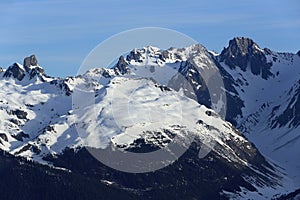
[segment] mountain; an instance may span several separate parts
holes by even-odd
[[[289,171],[291,178],[292,176],[298,186],[300,182],[299,176],[300,166],[300,161],[297,155],[299,144],[299,113],[299,90],[300,58],[298,54],[288,53],[280,53],[272,51],[268,49],[262,49],[250,39],[244,38],[236,38],[229,42],[229,47],[224,49],[217,59],[219,60],[222,67],[230,74],[236,85],[234,85],[239,97],[244,103],[242,110],[242,117],[236,118],[237,124],[237,128],[251,141],[255,144],[262,153],[278,163]],[[233,58],[238,57],[243,54],[243,61],[239,61]],[[239,50],[235,51],[237,46]]]
[[[11,154],[9,159],[20,159],[15,156],[35,161],[35,167],[43,168],[40,164],[51,166],[65,174],[65,170],[81,175],[92,183],[98,181],[105,184],[96,187],[111,188],[122,191],[136,199],[170,198],[179,199],[241,199],[245,198],[262,199],[276,198],[300,188],[298,150],[299,138],[299,90],[300,58],[298,54],[274,52],[268,49],[261,49],[252,39],[239,37],[230,41],[228,46],[218,55],[212,53],[199,44],[184,48],[173,48],[162,50],[151,46],[140,49],[134,49],[125,56],[121,56],[112,68],[94,68],[84,74],[63,79],[47,76],[34,55],[24,59],[23,65],[16,63],[6,69],[0,70],[1,99],[0,104],[0,148]],[[148,153],[157,151],[169,157],[163,160],[149,160]],[[119,152],[123,155],[136,155],[130,161],[125,157],[111,158]],[[110,155],[109,160],[104,160],[105,156]],[[122,163],[128,163],[126,169]]]

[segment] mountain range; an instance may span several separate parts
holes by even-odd
[[[22,64],[14,63],[6,69],[0,68],[0,147],[1,151],[0,172],[3,176],[1,193],[5,199],[50,199],[62,197],[66,199],[242,199],[300,199],[300,158],[298,154],[300,147],[300,53],[279,53],[266,48],[261,48],[251,38],[235,37],[220,54],[207,50],[204,46],[197,44],[183,48],[160,49],[152,46],[135,49],[120,57],[111,67],[101,66],[89,70],[84,74],[62,78],[48,76],[34,55],[25,58]],[[152,152],[159,152],[168,156],[166,160],[152,160],[147,156]],[[118,157],[120,151],[125,155],[136,155],[130,162],[127,157]],[[174,146],[182,151],[174,156]]]

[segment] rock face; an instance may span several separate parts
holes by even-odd
[[[8,142],[8,139],[5,133],[0,133],[0,138],[5,141]],[[1,139],[0,142],[1,144]]]
[[[118,62],[114,67],[114,70],[117,75],[122,74],[120,75],[128,74],[130,71],[128,65],[128,64],[125,60],[123,56],[120,56]]]
[[[300,58],[300,49],[297,53],[297,54]]]
[[[250,67],[251,72],[255,75],[259,75],[265,79],[269,79],[267,78],[274,75],[269,71],[273,63],[268,63],[265,54],[264,50],[261,50],[257,44],[251,39],[242,37],[238,37],[233,39],[229,41],[229,46],[222,51],[220,55],[220,62],[224,62],[232,69],[239,67],[243,71],[247,71]]]
[[[44,71],[44,69],[38,65],[38,62],[34,54],[30,56],[25,58],[23,64],[23,66],[17,63],[15,63],[7,69],[3,75],[3,77],[8,77],[6,78],[12,77],[17,79],[20,81],[27,75],[29,75],[29,80],[30,80],[37,76],[41,79],[40,80],[44,81],[43,77],[41,76],[47,76]],[[0,73],[3,71],[1,67],[0,69]]]
[[[19,80],[20,81],[24,78],[25,74],[24,73],[24,69],[23,69],[16,63],[15,63],[7,69],[4,74],[3,77],[13,77]]]
[[[208,88],[204,79],[200,73],[200,71],[197,66],[193,65],[194,64],[189,61],[184,61],[186,62],[182,62],[178,71],[182,76],[183,77],[176,77],[170,80],[169,85],[169,86],[179,92],[180,88],[184,88],[185,90],[185,95],[191,98],[196,100],[202,104],[210,108],[212,106],[209,92]],[[185,80],[180,80],[180,79],[184,79]],[[210,67],[209,64],[208,67]],[[196,83],[198,84],[193,84]]]
[[[287,125],[290,127],[298,127],[300,124],[300,111],[299,113],[300,107],[300,79],[297,83],[298,85],[296,86],[294,95],[293,95],[285,109],[281,114],[274,119],[272,121],[272,128],[282,127]],[[277,107],[277,111],[278,109],[280,107]],[[276,109],[275,107],[274,112]],[[292,91],[291,89],[290,92]]]
[[[46,75],[44,73],[44,69],[39,67],[38,67],[31,69],[31,70],[29,74],[30,74],[30,79],[34,78],[35,76],[41,74]]]
[[[37,66],[38,64],[38,62],[35,56],[36,55],[32,55],[30,56],[25,58],[23,64],[24,67],[27,72],[31,71],[30,70],[30,66]]]
[[[22,110],[16,109],[18,110],[14,110],[10,112],[14,115],[15,115],[20,119],[27,119],[27,112],[26,112]]]
[[[23,141],[23,138],[29,138],[29,135],[25,133],[23,131],[18,133],[17,133],[14,135],[10,135],[13,137],[17,140],[19,141]]]
[[[128,54],[126,58],[128,61],[133,60],[137,62],[142,62],[143,60],[141,52],[136,50],[135,48],[134,50],[133,50]]]
[[[215,58],[215,63],[218,68],[221,75],[223,79],[224,86],[226,89],[227,107],[231,109],[227,109],[226,116],[226,118],[224,118],[235,126],[237,125],[237,123],[236,119],[238,116],[243,117],[242,110],[243,107],[245,107],[243,100],[239,97],[239,94],[235,87],[234,87],[236,84],[233,78],[219,63]]]

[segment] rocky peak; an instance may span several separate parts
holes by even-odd
[[[25,58],[23,64],[24,67],[27,72],[29,72],[31,68],[31,66],[37,66],[38,64],[38,62],[35,55],[34,54],[30,56]]]
[[[128,62],[129,61],[134,60],[136,62],[143,62],[143,58],[142,56],[143,52],[141,52],[141,51],[137,49],[133,49],[127,56],[126,58]]]
[[[161,51],[158,47],[152,46],[148,46],[143,48],[144,50],[147,54],[156,55],[161,53]]]
[[[222,61],[232,69],[239,67],[242,71],[246,71],[250,69],[254,75],[260,75],[264,80],[273,75],[270,70],[272,63],[268,63],[264,50],[260,49],[258,45],[251,39],[242,37],[238,37],[230,40],[228,48],[224,48],[219,57],[221,63]]]
[[[128,64],[125,60],[123,56],[120,56],[118,61],[116,65],[114,66],[114,70],[116,74],[122,74],[122,75],[130,73],[130,68],[129,70]]]
[[[127,55],[126,59],[128,62],[133,61],[141,63],[146,59],[150,57],[156,57],[158,58],[161,54],[162,53],[160,49],[156,47],[152,46],[147,46],[140,49],[134,49]]]
[[[297,54],[300,58],[300,49],[297,53]]]
[[[43,75],[45,76],[44,71],[44,69],[38,65],[38,62],[35,55],[31,55],[31,56],[25,58],[23,64],[23,66],[17,63],[15,63],[8,68],[3,75],[3,77],[11,77],[15,78],[20,81],[27,75],[29,76],[29,79],[33,79],[35,76],[39,76],[40,80],[43,80],[42,74]]]
[[[248,38],[241,37],[237,37],[229,41],[229,47],[228,47],[231,52],[235,55],[242,54],[247,54],[252,52],[256,49],[254,48],[259,48],[258,46],[252,39]]]
[[[25,75],[23,67],[22,67],[17,63],[15,63],[9,67],[5,72],[3,75],[3,77],[13,77],[19,80],[20,82],[24,77]]]

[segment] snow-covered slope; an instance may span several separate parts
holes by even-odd
[[[23,66],[16,63],[0,74],[2,77],[0,82],[1,86],[1,125],[1,148],[16,155],[29,156],[35,156],[32,154],[41,152],[45,154],[45,149],[51,152],[55,152],[60,151],[68,145],[72,145],[76,144],[76,135],[74,135],[74,130],[71,126],[73,122],[67,117],[68,113],[72,108],[69,84],[71,84],[72,77],[64,80],[48,77],[43,73],[39,73],[32,75],[36,69],[43,69],[39,66],[31,66],[30,71],[25,71]],[[53,149],[48,149],[48,145],[53,145]],[[14,74],[10,71],[16,71],[20,74]],[[64,145],[59,144],[62,141]]]
[[[243,60],[240,68],[234,65],[235,59],[225,62],[232,54],[224,52],[219,56],[212,54],[201,45],[193,45],[187,48],[162,50],[151,46],[131,51],[127,56],[121,56],[116,64],[111,69],[103,68],[92,69],[82,75],[63,79],[50,77],[46,75],[34,56],[26,57],[23,65],[16,63],[5,70],[0,70],[0,113],[0,148],[17,156],[22,156],[46,164],[52,164],[46,157],[63,154],[66,149],[77,149],[85,146],[102,149],[114,147],[124,151],[130,151],[141,146],[140,141],[157,149],[168,148],[168,144],[172,142],[181,143],[187,147],[192,141],[197,141],[206,146],[206,152],[199,151],[200,159],[208,154],[209,158],[220,162],[225,174],[238,171],[242,178],[242,182],[232,182],[234,188],[240,188],[240,195],[246,197],[252,191],[255,198],[269,198],[278,192],[286,193],[291,191],[290,180],[281,173],[278,168],[265,159],[253,145],[231,125],[236,124],[259,148],[265,154],[269,156],[280,166],[296,173],[292,175],[297,176],[295,169],[288,169],[291,157],[285,166],[282,160],[276,158],[296,149],[297,142],[284,144],[297,135],[298,119],[280,120],[291,112],[295,114],[299,106],[299,85],[297,78],[288,78],[289,74],[299,65],[299,56],[292,54],[281,54],[261,49],[251,41],[243,42],[242,46],[252,45],[254,50],[249,53],[255,55],[250,59],[254,67],[248,64],[248,52],[239,52],[233,56],[240,56],[247,61],[246,67]],[[220,70],[225,83],[212,88],[208,81],[213,76],[209,76],[204,72]],[[226,105],[223,95],[226,95],[229,108],[224,118],[233,123],[227,122],[210,107],[222,114]],[[270,130],[279,131],[272,138],[278,137],[276,148],[266,139],[271,136]],[[217,192],[234,196],[238,193],[235,189],[231,191],[224,189]],[[275,86],[278,91],[274,97],[271,88]],[[265,95],[258,95],[257,91],[264,91]],[[277,147],[279,154],[271,154]],[[264,65],[259,68],[255,67],[257,63]],[[215,93],[221,94],[214,100]],[[205,167],[201,162],[197,164],[201,167]],[[282,71],[282,66],[288,68]],[[286,77],[288,82],[283,83]],[[283,134],[288,129],[288,134]],[[288,102],[288,106],[283,106]]]
[[[64,79],[59,79],[48,77],[42,74],[30,77],[30,72],[23,70],[23,66],[19,64],[14,65],[4,72],[1,82],[3,89],[1,93],[2,104],[1,113],[1,148],[14,154],[42,161],[44,155],[61,153],[66,147],[87,146],[98,148],[106,148],[110,143],[125,147],[131,144],[145,133],[166,130],[179,133],[184,131],[176,131],[180,127],[184,127],[190,133],[206,141],[213,149],[214,143],[208,141],[217,142],[229,151],[225,154],[218,152],[229,160],[232,154],[233,159],[247,165],[247,162],[235,155],[234,150],[226,147],[226,141],[247,142],[230,124],[224,121],[213,111],[184,96],[181,92],[177,92],[149,78],[141,78],[145,69],[144,65],[130,65],[130,70],[136,70],[136,73],[129,73],[125,76],[119,76],[117,69],[119,62],[113,70],[107,69],[90,70],[84,76],[72,77]],[[79,89],[92,92],[96,97],[92,102],[96,105],[87,103],[91,101],[84,95],[84,99],[72,100],[73,90]],[[167,78],[171,79],[173,74],[168,74],[172,70],[167,66],[156,66],[156,70],[161,71],[154,77],[161,83]],[[9,70],[15,67],[21,69],[23,78],[19,80],[16,76],[7,76]],[[169,136],[164,134],[166,142],[173,139]],[[40,67],[31,66],[32,70]],[[101,74],[108,73],[106,77]],[[188,137],[186,134],[181,137]],[[79,131],[84,128],[84,132]],[[160,73],[165,76],[161,77]]]

